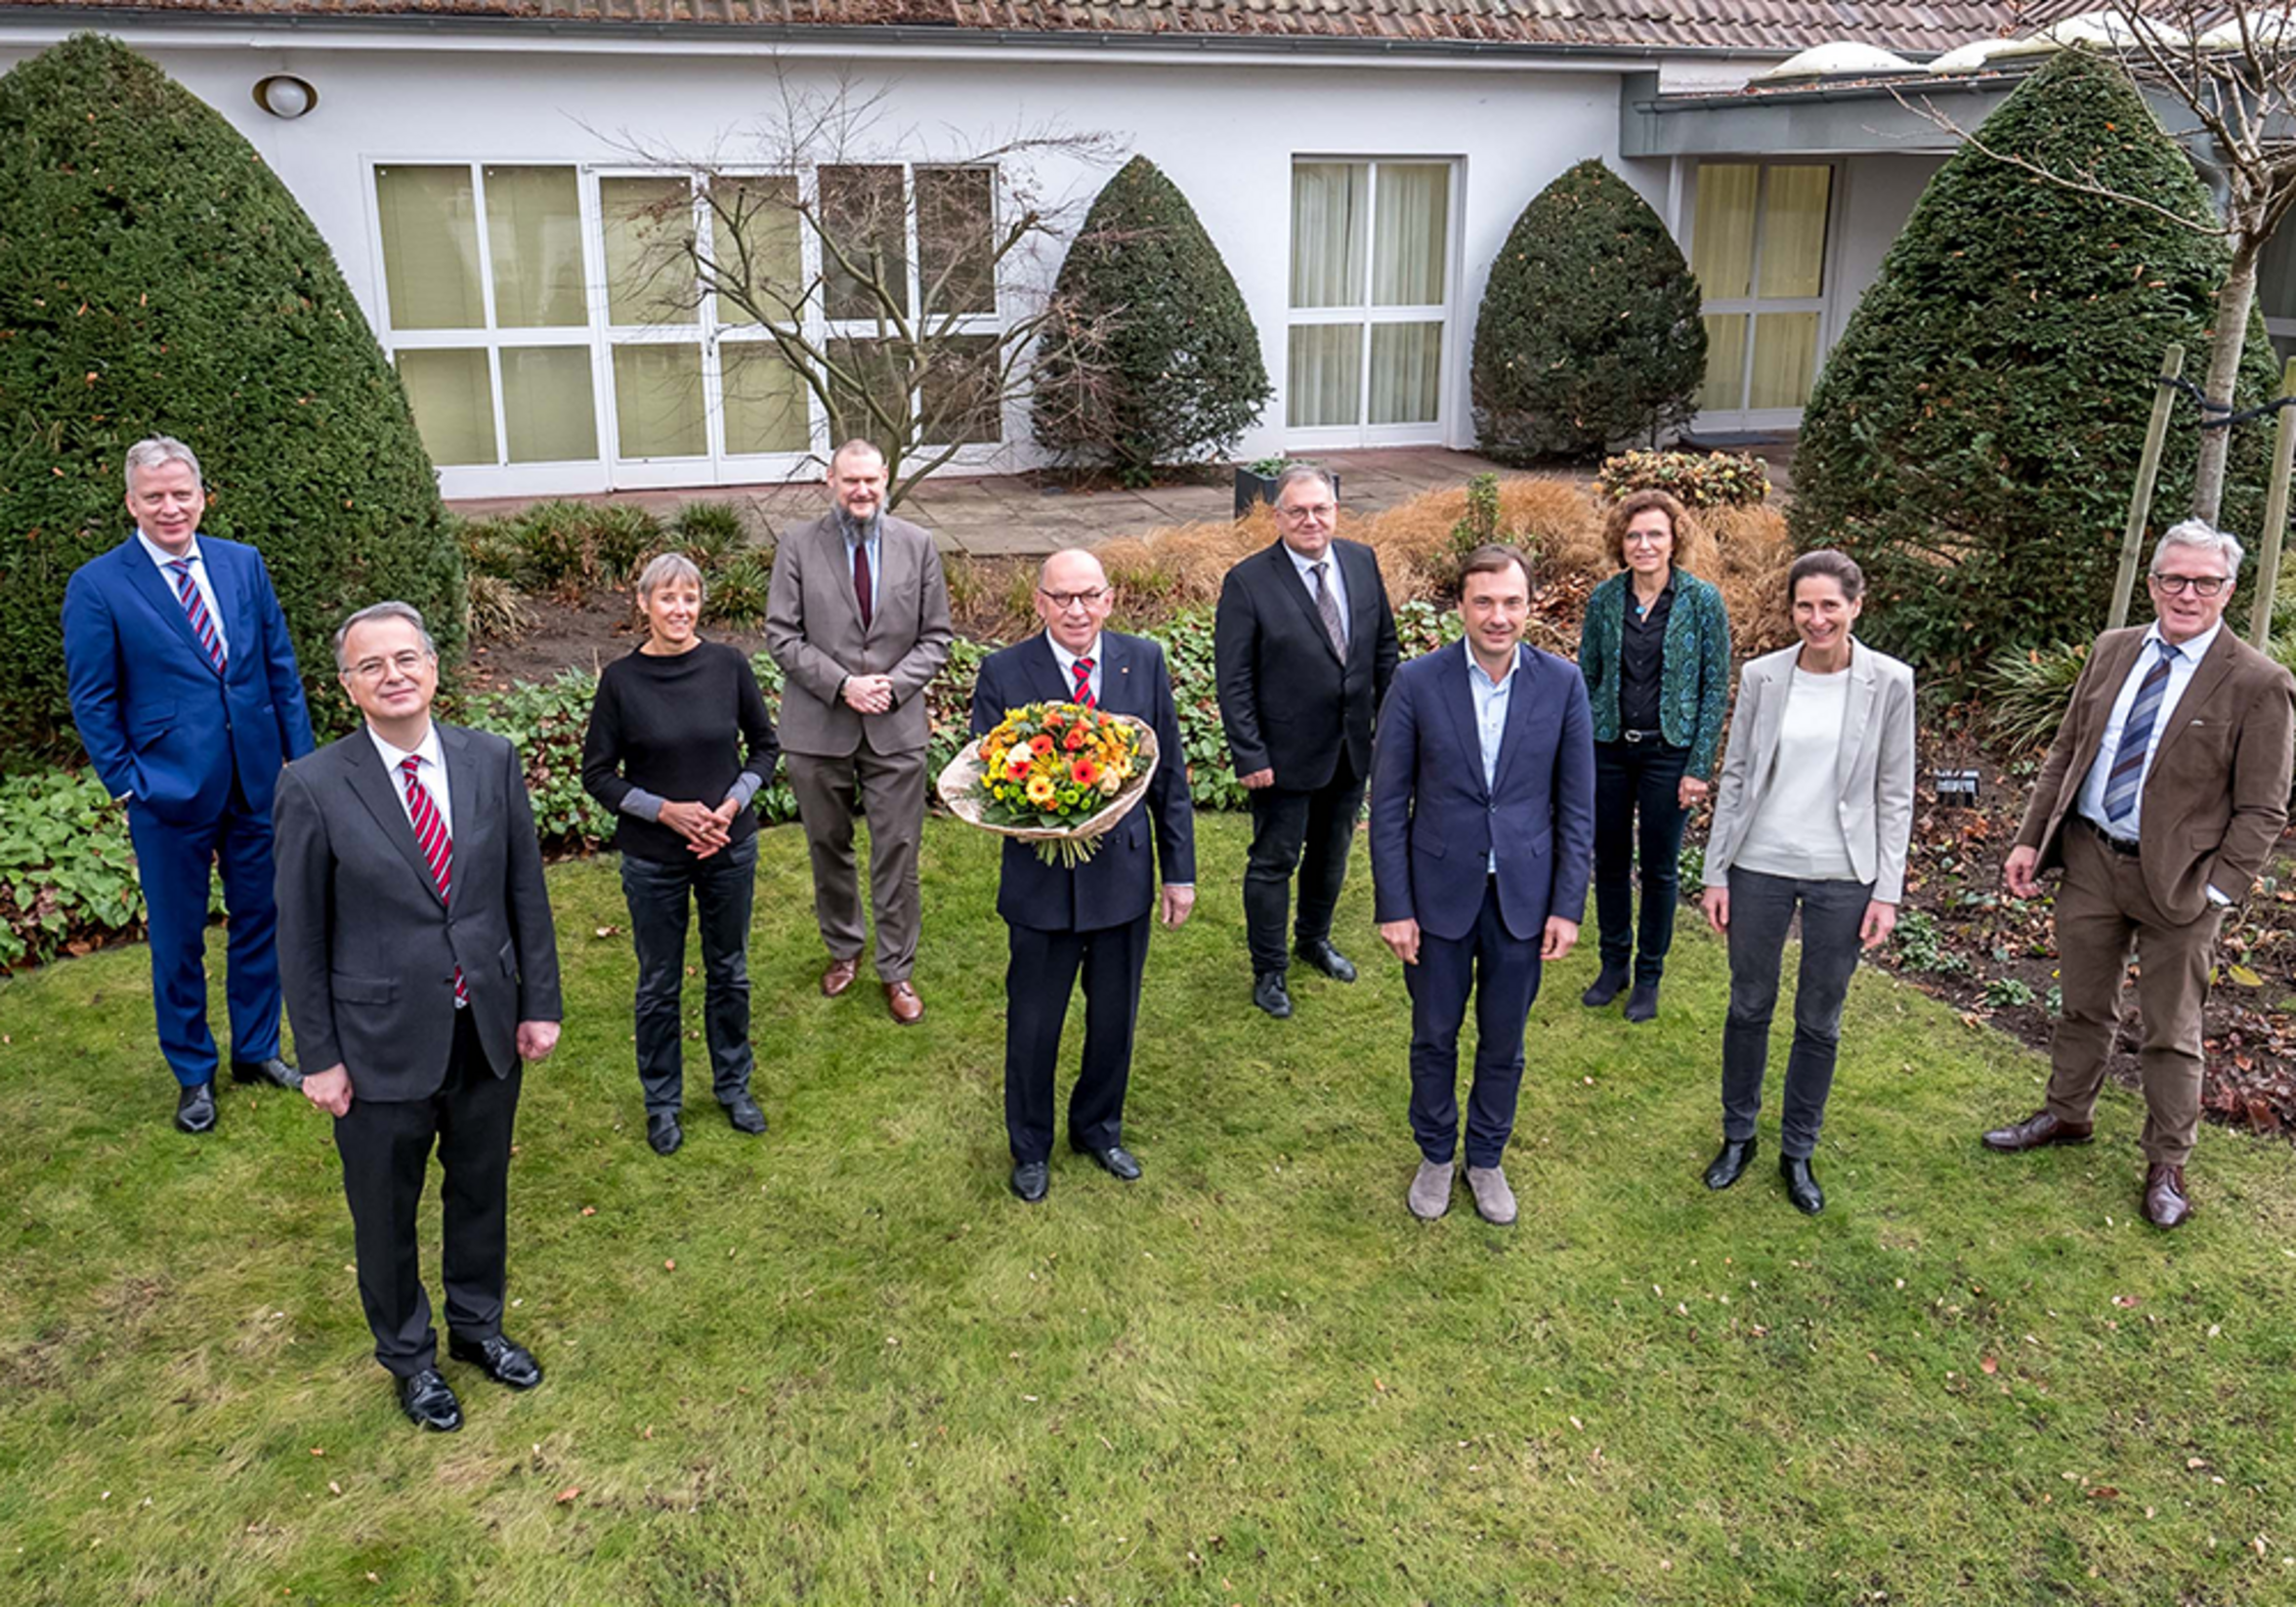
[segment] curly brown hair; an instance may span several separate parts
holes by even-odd
[[[1668,490],[1652,487],[1632,491],[1611,507],[1605,520],[1603,549],[1619,569],[1627,568],[1624,542],[1630,525],[1637,515],[1655,509],[1666,514],[1674,540],[1672,566],[1711,579],[1718,573],[1718,551],[1712,537],[1694,513]]]

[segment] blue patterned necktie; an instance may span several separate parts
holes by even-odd
[[[219,674],[226,668],[226,657],[219,635],[191,574],[190,560],[173,560],[166,566],[175,575],[177,593],[198,644]]]
[[[2157,644],[2161,654],[2142,681],[2131,707],[2109,769],[2104,802],[2107,822],[2123,822],[2136,806],[2152,734],[2173,663],[2181,657],[2177,648],[2163,640]]]

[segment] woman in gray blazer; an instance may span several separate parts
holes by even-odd
[[[1809,1167],[1834,1072],[1842,1009],[1860,951],[1886,942],[1895,923],[1911,828],[1915,744],[1914,681],[1910,667],[1853,639],[1864,588],[1862,571],[1843,553],[1820,549],[1799,557],[1789,572],[1789,593],[1800,645],[1752,660],[1744,668],[1705,858],[1703,908],[1711,926],[1728,939],[1731,987],[1722,1056],[1723,1143],[1704,1178],[1717,1191],[1736,1182],[1756,1153],[1756,1130],[1784,942],[1799,907],[1803,941],[1781,1122],[1781,1171],[1791,1203],[1807,1213],[1821,1211],[1825,1198]]]

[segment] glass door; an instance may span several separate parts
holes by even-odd
[[[1710,356],[1695,427],[1706,433],[1795,428],[1814,383],[1821,355],[1834,172],[1829,164],[1706,163],[1698,166],[1689,261],[1701,286]]]

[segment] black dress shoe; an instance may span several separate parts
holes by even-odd
[[[231,1077],[235,1083],[249,1083],[267,1081],[289,1091],[299,1090],[302,1080],[298,1069],[275,1055],[260,1061],[245,1061],[234,1059],[231,1062]]]
[[[1822,1211],[1825,1202],[1823,1193],[1812,1173],[1809,1158],[1786,1156],[1780,1159],[1780,1175],[1785,1181],[1789,1201],[1805,1214],[1814,1215]]]
[[[542,1371],[530,1351],[498,1334],[483,1340],[469,1340],[453,1335],[449,1336],[448,1353],[452,1359],[477,1366],[491,1379],[514,1390],[531,1389],[542,1381]]]
[[[1252,1001],[1274,1019],[1288,1019],[1293,1013],[1293,1004],[1288,992],[1285,973],[1280,970],[1256,974]]]
[[[181,1087],[174,1123],[178,1129],[190,1134],[203,1134],[213,1129],[217,1121],[217,1110],[213,1096],[213,1085],[211,1081]]]
[[[1357,980],[1357,970],[1353,963],[1336,950],[1327,939],[1311,942],[1301,942],[1297,951],[1301,959],[1333,980],[1344,984],[1352,983]]]
[[[1624,1010],[1624,1018],[1630,1023],[1639,1023],[1653,1020],[1657,1014],[1658,987],[1655,983],[1644,984],[1638,983],[1633,988]]]
[[[1705,1187],[1718,1191],[1730,1187],[1738,1180],[1757,1152],[1757,1139],[1752,1137],[1743,1141],[1726,1140],[1704,1173]]]
[[[404,1415],[418,1426],[431,1431],[453,1432],[462,1426],[462,1417],[456,1396],[436,1369],[427,1369],[420,1373],[401,1379],[399,1383],[400,1402]]]
[[[763,1134],[767,1129],[766,1120],[757,1103],[745,1091],[722,1103],[733,1127],[737,1130],[751,1135]]]
[[[1606,966],[1599,973],[1597,979],[1581,995],[1582,1004],[1591,1008],[1600,1008],[1608,1005],[1628,987],[1629,973],[1623,969],[1613,970]]]
[[[681,1147],[683,1140],[682,1130],[676,1113],[661,1112],[648,1115],[647,1137],[650,1145],[658,1155],[666,1156],[672,1155]]]
[[[1012,1193],[1025,1203],[1033,1204],[1042,1203],[1048,1194],[1048,1164],[1043,1161],[1015,1163],[1008,1183]]]
[[[1079,1152],[1088,1156],[1105,1170],[1123,1181],[1136,1181],[1142,1174],[1142,1169],[1136,1159],[1123,1147],[1113,1145],[1103,1149],[1097,1149],[1076,1146]]]

